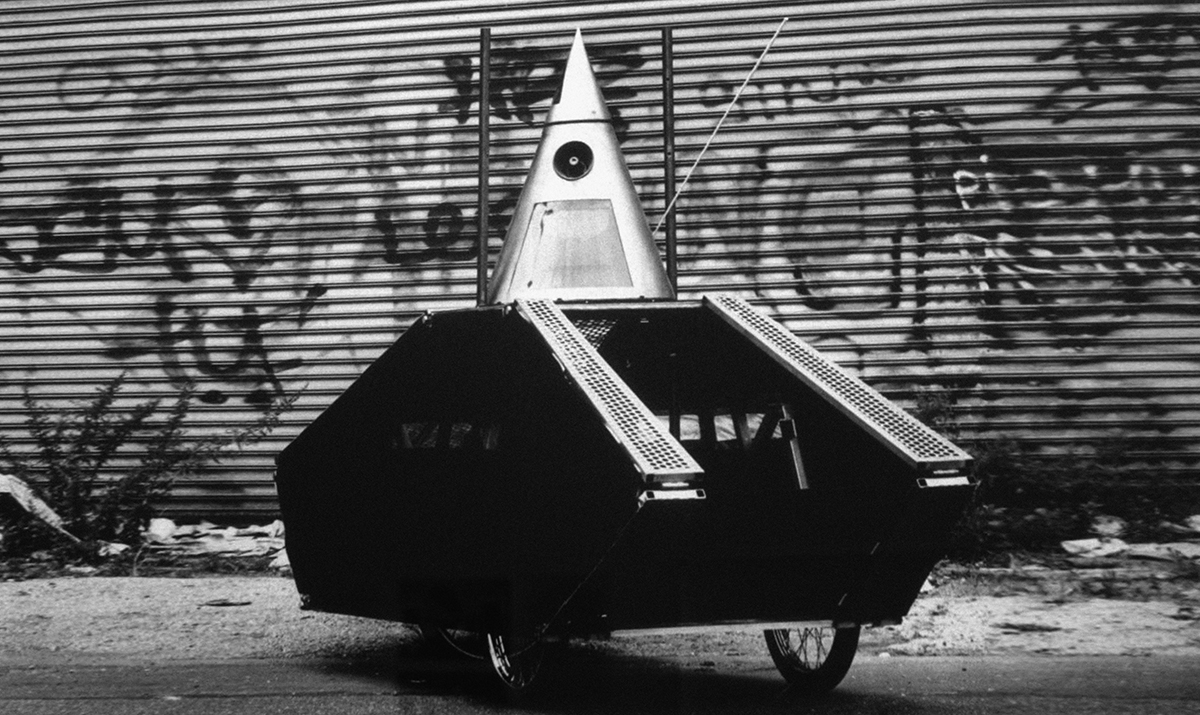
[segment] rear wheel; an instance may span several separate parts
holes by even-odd
[[[848,672],[856,653],[861,626],[836,629],[828,627],[765,630],[764,634],[771,657],[780,673],[797,692],[807,695],[816,695],[828,692],[837,686]]]
[[[449,629],[430,623],[422,623],[418,627],[424,639],[428,653],[432,656],[439,657],[459,657],[474,660],[482,660],[488,658],[487,649],[482,635],[473,632]]]

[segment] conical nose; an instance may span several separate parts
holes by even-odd
[[[610,121],[611,118],[591,66],[583,40],[581,31],[577,30],[565,68],[562,82],[558,93],[546,119],[546,124],[583,121]]]
[[[514,212],[490,285],[488,303],[505,303],[519,298],[581,300],[672,298],[674,294],[657,251],[579,32],[577,32],[564,72],[561,89],[550,110],[536,154]]]

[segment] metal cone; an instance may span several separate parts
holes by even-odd
[[[564,73],[562,88],[548,115],[543,134],[519,200],[489,286],[488,303],[506,303],[521,298],[581,300],[672,298],[673,293],[652,237],[584,47],[581,33],[577,31]]]

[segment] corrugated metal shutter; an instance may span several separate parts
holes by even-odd
[[[583,27],[651,221],[662,211],[660,26],[675,25],[677,145],[682,176],[782,17],[792,18],[680,200],[680,278],[683,295],[730,290],[756,301],[871,382],[905,400],[916,386],[941,386],[957,395],[964,437],[1010,435],[1059,451],[1123,440],[1128,463],[1155,479],[1200,477],[1200,300],[1196,294],[1200,187],[1196,108],[1200,100],[1200,5],[1194,3],[937,1],[811,2],[320,2],[43,1],[6,5],[0,41],[0,429],[22,449],[21,386],[50,404],[83,399],[106,378],[127,373],[130,400],[169,396],[193,379],[203,399],[190,420],[197,430],[249,424],[271,398],[301,394],[272,438],[178,486],[175,508],[203,513],[272,510],[271,458],[422,311],[473,304],[478,29],[494,27],[492,240],[498,246],[575,26]]]

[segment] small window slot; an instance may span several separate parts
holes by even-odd
[[[437,422],[405,422],[401,426],[399,437],[395,443],[399,449],[412,450],[441,450],[445,451],[478,450],[488,451],[497,449],[499,442],[499,427],[494,424],[449,421]]]

